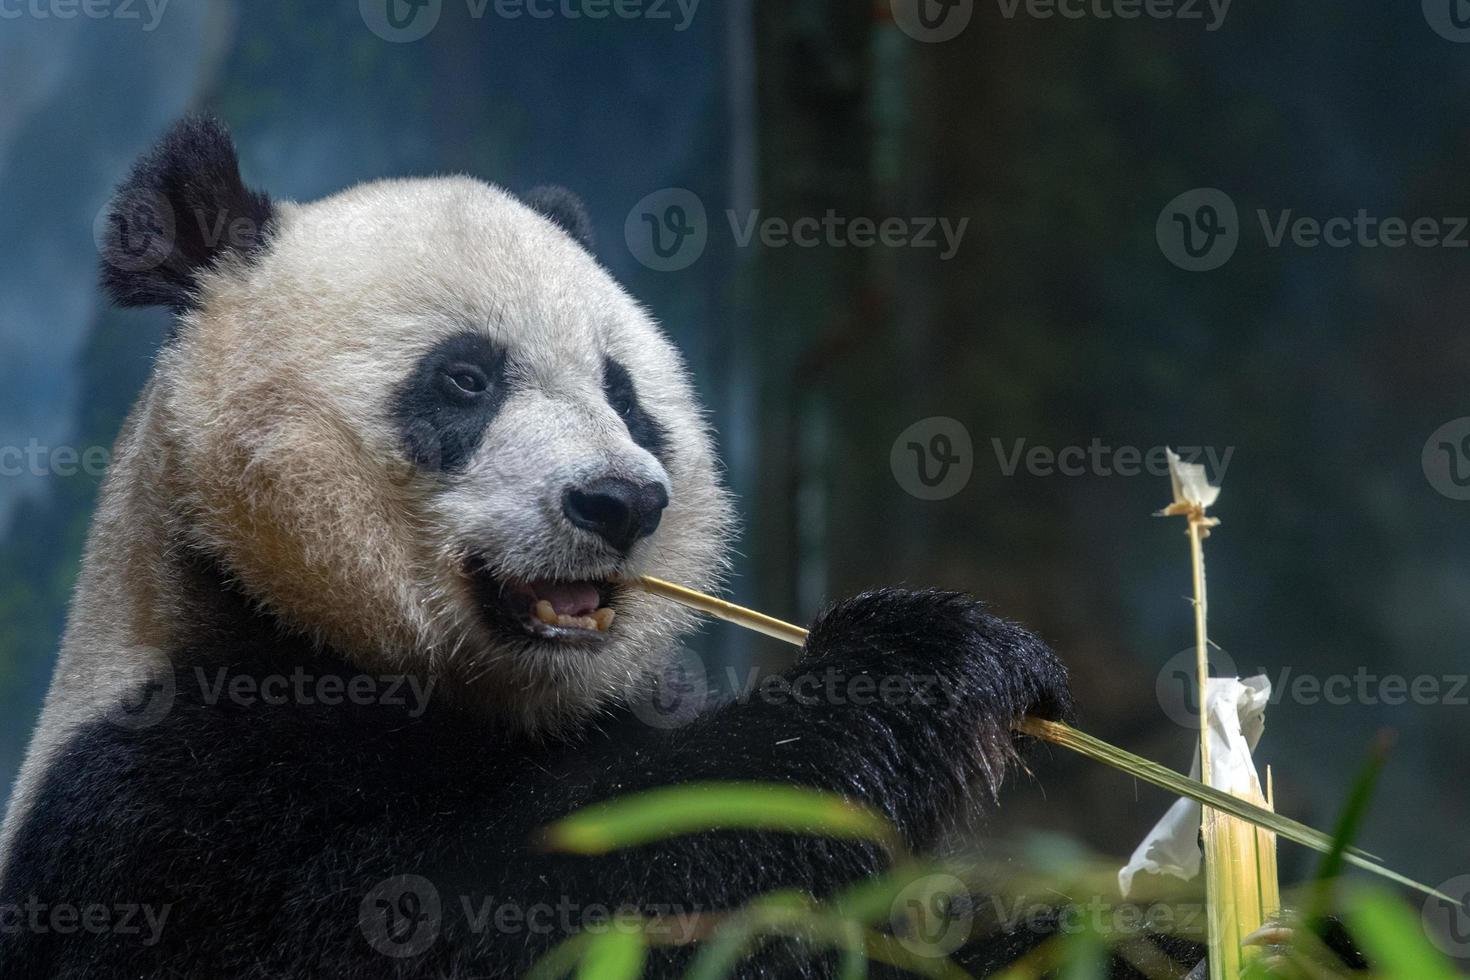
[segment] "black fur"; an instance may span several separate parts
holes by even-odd
[[[543,185],[531,189],[521,199],[531,208],[554,222],[589,251],[594,247],[594,229],[586,207],[580,197],[566,188],[555,185]]]
[[[506,396],[505,355],[487,336],[469,330],[443,339],[422,356],[412,372],[400,383],[393,400],[393,418],[406,454],[415,465],[424,471],[452,473],[465,468]],[[474,371],[486,386],[482,392],[466,391],[453,381],[460,371]]]
[[[1027,712],[1058,718],[1069,712],[1065,670],[1041,642],[957,594],[884,590],[839,603],[816,622],[805,657],[785,678],[840,683],[898,681],[887,696],[862,699],[760,695],[731,703],[671,732],[620,716],[574,742],[531,742],[432,697],[423,713],[396,704],[248,703],[211,693],[243,690],[296,667],[349,689],[353,668],[301,641],[282,640],[277,625],[220,589],[199,612],[213,627],[197,647],[174,651],[173,707],[148,728],[100,722],[80,733],[56,763],[17,839],[0,906],[73,903],[169,909],[159,934],[123,935],[0,929],[0,961],[9,980],[154,976],[260,978],[512,977],[601,907],[691,913],[727,910],[774,888],[798,888],[820,896],[884,867],[888,856],[869,844],[736,831],[689,836],[592,859],[542,852],[535,845],[538,828],[584,805],[642,789],[700,780],[774,780],[841,792],[889,815],[916,851],[932,847],[950,820],[986,798],[1016,754],[1009,723]],[[832,961],[797,944],[776,944],[742,967],[744,976],[830,976]],[[461,901],[531,914],[549,933],[513,923],[477,930]],[[403,958],[383,954],[390,928],[419,920],[431,942]],[[1022,934],[971,955],[982,966],[1044,937]],[[689,957],[685,948],[656,952],[649,975],[674,976]]]
[[[228,251],[249,258],[268,245],[274,209],[268,195],[248,189],[241,180],[234,143],[224,125],[209,117],[193,116],[177,122],[157,146],[139,160],[115,193],[102,234],[101,282],[114,301],[123,306],[166,306],[182,312],[194,303],[198,275]]]
[[[668,443],[668,433],[661,423],[650,415],[639,400],[631,375],[622,364],[611,358],[606,358],[604,363],[603,386],[605,396],[624,421],[634,441],[661,461],[667,463]]]

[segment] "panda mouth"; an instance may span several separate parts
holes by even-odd
[[[616,618],[614,607],[616,586],[607,580],[570,580],[542,579],[518,581],[500,579],[476,561],[468,569],[480,607],[488,623],[499,630],[547,641],[584,644],[604,642]]]

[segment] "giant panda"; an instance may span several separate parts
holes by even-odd
[[[993,795],[1022,750],[1010,728],[1020,716],[1069,717],[1066,668],[1042,642],[959,593],[881,589],[835,603],[818,616],[793,675],[925,679],[933,697],[886,700],[738,699],[677,725],[651,724],[640,706],[692,623],[682,609],[618,584],[634,574],[717,588],[732,544],[732,510],[701,409],[675,347],[591,254],[586,210],[555,188],[519,197],[470,177],[375,181],[308,205],[273,199],[242,184],[232,139],[219,122],[199,116],[179,122],[119,185],[103,240],[102,284],[119,305],[169,307],[177,324],[119,438],[88,542],[53,682],[4,824],[0,976],[21,978],[477,978],[518,976],[594,909],[718,912],[782,888],[823,896],[883,869],[888,856],[868,843],[753,831],[694,834],[594,858],[552,853],[539,846],[538,829],[584,806],[640,790],[710,779],[787,783],[840,793],[886,814],[917,853]],[[742,964],[743,976],[818,977],[836,972],[833,956],[795,941],[767,946]],[[493,906],[564,911],[543,921],[477,927],[460,909]],[[1032,933],[991,941],[966,962],[981,974],[1041,941]],[[691,949],[674,943],[651,953],[649,976],[679,975]]]

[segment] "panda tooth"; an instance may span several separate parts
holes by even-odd
[[[549,601],[543,599],[537,601],[534,607],[534,613],[537,619],[548,625],[556,625],[560,618]]]
[[[610,627],[615,617],[615,612],[611,608],[601,607],[594,613],[592,618],[596,629],[601,632],[606,632]]]

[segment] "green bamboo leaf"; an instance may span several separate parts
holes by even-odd
[[[1090,929],[1085,929],[1065,938],[1063,945],[1063,962],[1059,974],[1060,980],[1105,980],[1108,965],[1106,950],[1101,938]]]
[[[953,868],[938,862],[920,862],[901,865],[885,873],[864,879],[839,891],[825,903],[835,915],[870,925],[885,925],[891,920],[895,904],[904,890],[920,879],[941,874],[958,876],[957,872],[964,869],[957,865]]]
[[[907,949],[892,936],[867,929],[864,933],[866,952],[869,959],[932,980],[975,980],[971,975],[947,957],[921,956]]]
[[[1393,742],[1391,733],[1381,732],[1370,748],[1369,756],[1356,778],[1334,831],[1332,848],[1324,855],[1314,880],[1311,899],[1304,920],[1310,924],[1319,923],[1331,910],[1333,882],[1342,874],[1347,849],[1360,830]]]
[[[842,921],[840,925],[844,934],[844,941],[840,948],[841,952],[838,975],[839,980],[867,980],[869,971],[862,924],[850,921]]]
[[[753,900],[742,909],[726,918],[709,941],[703,943],[685,975],[685,980],[721,980],[730,975],[741,960],[757,951],[766,942],[767,934],[786,934],[813,916],[813,904],[810,896],[795,890],[783,890],[765,895]]]
[[[757,924],[752,922],[731,925],[721,929],[711,940],[703,943],[685,975],[685,980],[720,980],[731,975],[740,961],[758,949],[764,938],[757,934]]]
[[[647,952],[642,930],[615,926],[610,931],[598,935],[588,944],[577,971],[577,980],[637,980],[641,975]]]
[[[1376,890],[1364,890],[1351,903],[1348,918],[1352,935],[1362,946],[1368,958],[1382,976],[1396,980],[1453,980],[1458,975],[1426,939],[1419,919],[1406,910],[1401,902],[1391,894]]]
[[[570,974],[577,965],[593,938],[591,934],[579,933],[558,944],[540,958],[526,974],[525,980],[561,980]]]
[[[764,830],[873,841],[895,852],[901,851],[901,841],[891,824],[879,814],[839,796],[795,786],[754,783],[701,783],[650,790],[582,809],[545,829],[543,840],[550,849],[592,856],[686,834],[719,829]]]

